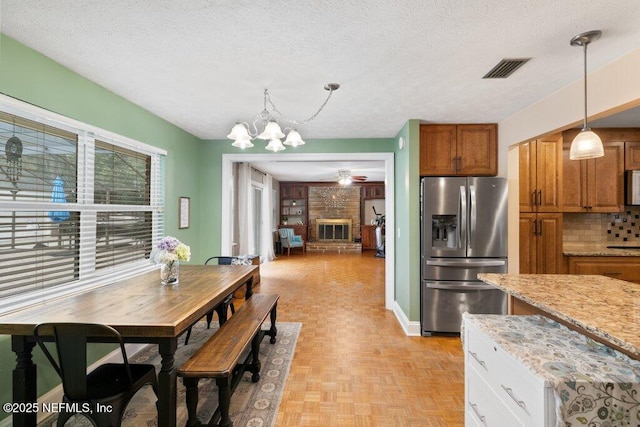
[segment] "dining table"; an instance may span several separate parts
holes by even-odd
[[[0,335],[11,335],[12,351],[17,355],[12,384],[14,404],[33,404],[37,402],[38,391],[36,385],[37,370],[32,358],[32,351],[35,345],[33,330],[37,324],[51,322],[70,322],[106,324],[116,329],[127,343],[140,343],[157,344],[162,364],[158,374],[158,426],[176,426],[177,380],[175,358],[179,337],[198,321],[224,301],[226,297],[246,286],[245,299],[252,295],[253,272],[260,267],[253,265],[180,265],[179,284],[162,286],[158,270],[149,271],[118,280],[105,281],[104,285],[69,295],[50,299],[16,311],[0,316]],[[37,411],[16,411],[13,415],[13,426],[37,426]]]

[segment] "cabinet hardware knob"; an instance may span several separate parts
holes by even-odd
[[[477,353],[476,353],[469,351],[469,353],[483,368],[487,369],[486,367],[486,363],[478,357]]]
[[[472,409],[481,422],[486,426],[486,418],[479,413],[478,409],[476,404],[470,403],[470,405]]]
[[[512,389],[505,386],[501,384],[501,386],[505,391],[516,403],[519,406],[524,410],[527,411],[526,405],[524,401],[518,399],[515,395]]]

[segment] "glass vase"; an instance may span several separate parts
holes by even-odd
[[[162,285],[174,285],[179,283],[179,261],[177,260],[167,263],[161,264],[160,274],[161,280]]]

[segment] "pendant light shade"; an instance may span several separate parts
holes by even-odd
[[[285,148],[282,143],[280,139],[276,138],[274,138],[269,141],[269,143],[265,148],[265,149],[273,152],[277,152],[285,150]]]
[[[232,146],[242,149],[251,148],[249,147],[254,147],[254,145],[249,138],[245,138],[247,139],[235,139],[235,140],[232,144]]]
[[[250,139],[250,136],[247,129],[244,124],[240,123],[236,123],[233,127],[229,135],[227,135],[227,138],[234,140]]]
[[[582,129],[572,142],[570,149],[570,160],[578,160],[595,158],[604,156],[604,151],[602,142],[599,136],[594,132],[587,128],[588,129]]]
[[[579,134],[575,137],[571,144],[569,160],[577,160],[597,158],[604,156],[604,151],[601,139],[587,126],[587,46],[592,42],[600,38],[601,31],[596,30],[580,34],[572,38],[570,42],[571,46],[579,46],[583,47],[584,53],[584,120],[583,127]]]
[[[302,140],[301,136],[297,131],[292,129],[293,130],[290,130],[284,142],[284,145],[295,147],[306,144],[304,143],[306,142]]]
[[[264,140],[270,140],[284,138],[285,136],[277,122],[272,120],[267,123],[264,130],[261,134],[256,137]]]

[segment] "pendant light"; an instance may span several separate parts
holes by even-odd
[[[575,137],[571,144],[570,151],[570,160],[575,160],[588,159],[602,157],[604,153],[602,142],[598,135],[591,130],[587,124],[587,46],[592,42],[600,38],[602,32],[597,30],[581,33],[570,40],[571,46],[582,46],[584,51],[584,120],[583,127],[579,134]]]

